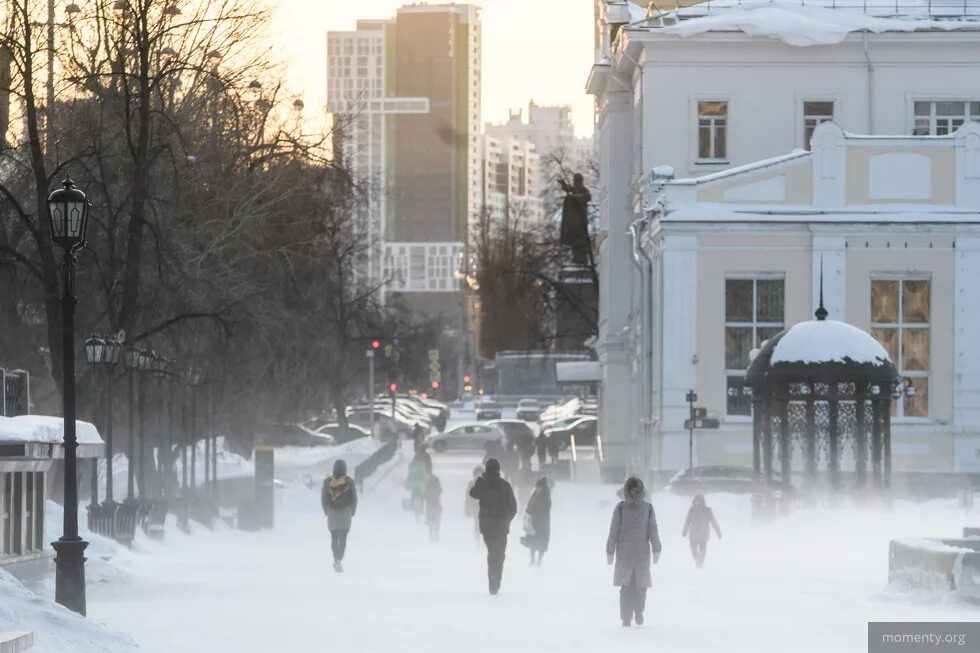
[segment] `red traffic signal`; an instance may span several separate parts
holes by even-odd
[[[438,389],[440,384],[439,383],[438,381],[432,381],[431,384],[432,389]]]
[[[471,379],[469,375],[464,375],[463,378],[464,383],[466,384],[470,383],[470,381]]]
[[[372,348],[376,350],[380,348],[381,344],[380,340],[374,339],[371,344]]]
[[[397,383],[392,383],[389,385],[389,389],[391,393],[396,393],[398,388]]]

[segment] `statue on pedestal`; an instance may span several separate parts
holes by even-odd
[[[558,180],[566,195],[563,203],[560,233],[560,244],[572,248],[572,262],[581,266],[588,266],[590,243],[588,229],[588,205],[591,200],[591,194],[584,184],[583,176],[575,172],[571,186],[563,179]]]

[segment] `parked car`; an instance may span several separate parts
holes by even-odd
[[[756,478],[753,470],[747,467],[729,466],[705,466],[685,469],[677,473],[667,484],[664,489],[677,494],[688,495],[703,494],[712,492],[751,493],[766,491],[769,487],[765,480]]]
[[[487,426],[493,426],[502,431],[506,442],[515,446],[533,446],[534,439],[535,435],[533,430],[527,422],[520,420],[501,419],[488,421]]]
[[[471,423],[458,426],[443,433],[433,434],[426,438],[426,444],[437,452],[444,452],[452,449],[461,450],[483,450],[490,441],[502,442],[504,437],[503,432],[495,426],[479,423]]]
[[[337,423],[328,423],[314,430],[313,434],[332,438],[336,444],[341,444],[364,437],[370,437],[370,432],[368,428],[363,427],[350,423],[345,427]]]
[[[490,399],[484,399],[477,404],[475,410],[475,418],[479,421],[496,419],[500,419],[502,416],[502,405]]]
[[[374,422],[377,436],[382,440],[386,440],[412,437],[412,426],[380,410],[374,410]],[[348,414],[348,422],[368,430],[371,428],[371,413],[367,410],[350,410]]]
[[[517,419],[522,420],[537,422],[540,418],[542,407],[540,403],[537,399],[521,399],[517,405],[516,414]]]
[[[580,414],[576,414],[571,416],[555,420],[551,420],[540,423],[541,432],[546,432],[550,430],[566,428],[583,418],[595,416]]]
[[[559,440],[561,449],[567,449],[571,444],[571,439],[573,435],[577,446],[594,446],[597,433],[597,418],[590,416],[582,416],[577,419],[566,426],[548,429],[544,433],[550,438],[554,437]]]

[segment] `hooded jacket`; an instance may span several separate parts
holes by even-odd
[[[506,536],[509,532],[510,523],[517,513],[517,505],[515,496],[511,485],[500,476],[500,463],[494,458],[489,458],[486,463],[486,468],[484,474],[477,478],[469,493],[471,497],[479,501],[479,516],[480,532],[485,536]]]
[[[645,500],[646,496],[642,481],[636,477],[630,477],[624,486],[623,499],[614,509],[607,541],[607,555],[615,555],[614,585],[621,586],[629,585],[634,578],[638,588],[648,588],[652,586],[651,567],[651,552],[659,554],[661,547],[654,509],[650,503]]]
[[[721,538],[721,532],[711,508],[707,506],[703,495],[696,495],[689,510],[683,527],[682,536],[689,537],[691,541],[707,542],[710,536],[710,529],[713,528],[716,534]]]
[[[325,479],[323,485],[321,493],[321,506],[328,520],[328,529],[332,531],[346,531],[350,529],[352,520],[357,508],[357,493],[355,483],[347,474],[347,466],[345,461],[339,459],[334,463],[333,474]]]

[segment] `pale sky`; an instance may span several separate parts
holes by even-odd
[[[592,98],[584,93],[584,86],[593,57],[593,0],[483,0],[473,3],[480,7],[483,30],[483,74],[482,105],[484,122],[506,122],[509,109],[525,108],[532,98],[539,104],[572,104],[576,131],[582,136],[592,134]],[[396,0],[273,0],[277,5],[274,22],[277,53],[289,66],[287,84],[303,96],[307,113],[324,110],[326,90],[326,31],[354,29],[356,19],[393,17],[398,7],[409,3]]]

